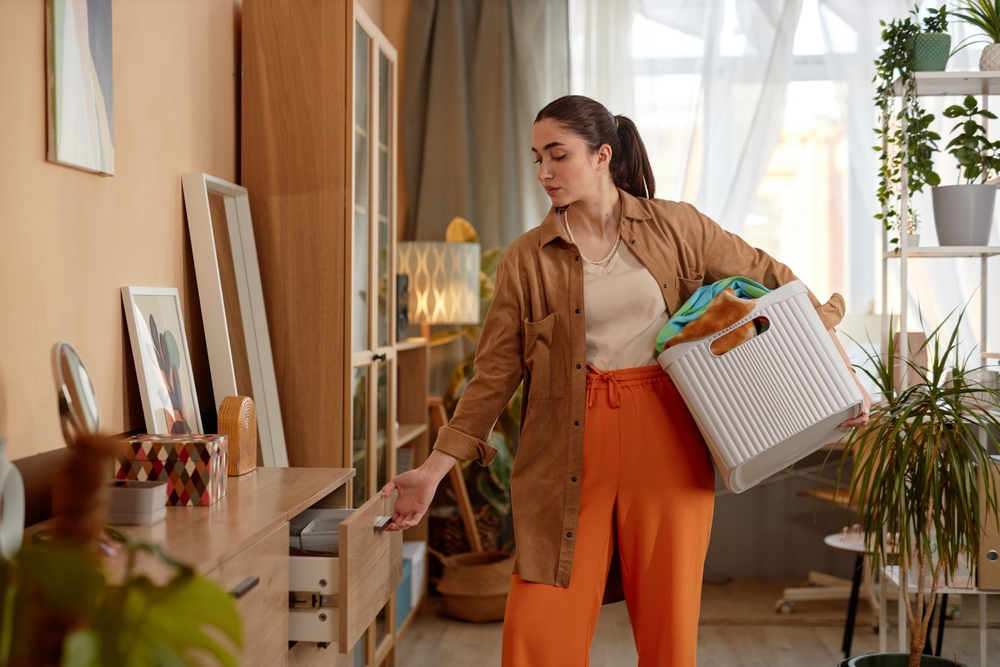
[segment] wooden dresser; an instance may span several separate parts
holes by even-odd
[[[355,469],[329,468],[261,468],[242,476],[229,478],[227,496],[209,507],[168,507],[166,520],[150,526],[120,528],[134,537],[161,545],[169,555],[188,564],[229,591],[244,590],[237,603],[243,623],[245,643],[240,664],[248,667],[288,665],[354,666],[354,647],[399,585],[402,577],[402,536],[400,532],[385,533],[374,528],[380,516],[390,516],[396,498],[383,499],[380,494],[371,498],[339,524],[339,557],[313,558],[309,570],[314,572],[318,561],[324,562],[330,573],[329,580],[318,581],[302,593],[325,591],[329,600],[337,600],[337,605],[293,612],[313,614],[318,624],[328,623],[332,640],[325,647],[318,642],[298,641],[290,646],[289,630],[290,569],[294,574],[299,557],[289,555],[289,526],[295,517],[312,508],[348,508],[348,481],[355,475]],[[152,579],[164,580],[171,572],[159,562],[146,557],[139,565]],[[109,559],[106,565],[110,577],[124,568],[123,558]]]

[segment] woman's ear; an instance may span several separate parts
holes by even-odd
[[[604,144],[597,150],[597,165],[599,170],[609,169],[612,156],[612,149],[609,144]]]

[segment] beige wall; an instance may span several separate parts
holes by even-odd
[[[100,401],[104,430],[115,433],[143,426],[119,293],[120,286],[172,286],[180,289],[196,373],[204,388],[208,376],[183,209],[180,175],[201,170],[232,181],[236,178],[237,116],[234,0],[131,0],[114,2],[115,176],[108,178],[46,162],[46,133],[44,1],[5,2],[0,29],[0,305],[0,371],[7,398],[0,397],[0,434],[9,437],[8,454],[13,459],[62,446],[50,360],[51,345],[64,338],[76,347],[91,374]]]

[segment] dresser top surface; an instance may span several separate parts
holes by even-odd
[[[159,545],[172,558],[192,566],[199,572],[208,573],[236,554],[253,544],[302,511],[319,502],[341,487],[356,474],[353,468],[259,468],[249,473],[228,479],[227,496],[209,506],[166,507],[166,520],[151,525],[116,527],[119,531],[137,539]],[[124,571],[124,559],[119,557],[106,558],[105,567],[109,575]],[[52,526],[49,521],[27,530],[27,534]]]

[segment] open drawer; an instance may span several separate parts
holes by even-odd
[[[402,533],[382,530],[392,515],[397,496],[396,491],[388,499],[379,493],[357,509],[307,509],[291,520],[291,531],[293,535],[315,519],[338,520],[338,555],[290,555],[289,560],[289,589],[295,599],[307,605],[289,609],[289,641],[295,641],[339,644],[341,654],[349,652],[374,620],[402,580]]]

